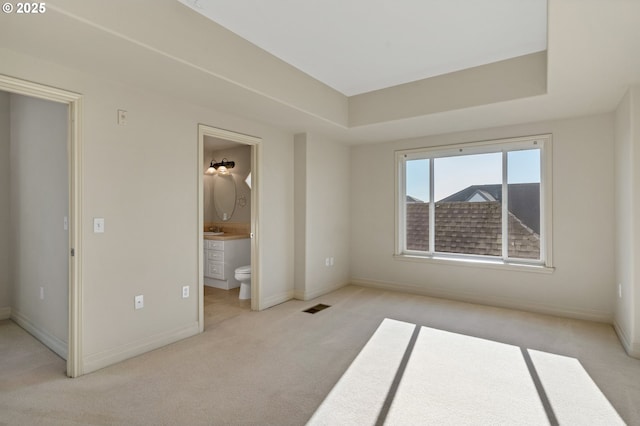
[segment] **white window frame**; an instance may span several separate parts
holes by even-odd
[[[395,177],[396,199],[395,220],[396,244],[394,256],[401,260],[409,260],[445,262],[461,262],[466,266],[480,265],[505,267],[519,269],[553,271],[552,256],[552,136],[549,134],[539,135],[468,143],[434,147],[395,151]],[[435,252],[435,229],[434,170],[434,162],[436,158],[502,152],[502,257],[468,254]],[[508,219],[508,199],[507,182],[508,152],[538,148],[541,150],[540,163],[540,260],[512,258],[508,257]],[[430,175],[429,240],[429,251],[407,250],[406,242],[406,161],[419,159],[428,159],[430,163],[429,171]]]

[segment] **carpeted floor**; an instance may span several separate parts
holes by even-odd
[[[541,385],[559,423],[563,425],[563,407],[571,406],[578,412],[592,405],[591,400],[572,397],[586,392],[605,407],[610,401],[611,413],[629,424],[640,424],[640,361],[627,357],[610,325],[587,322],[358,287],[349,286],[309,302],[291,301],[261,312],[252,312],[231,298],[228,305],[209,297],[205,333],[73,380],[64,377],[65,363],[10,321],[0,321],[0,424],[15,425],[133,424],[138,425],[305,425],[318,409],[314,422],[325,425],[321,413],[347,409],[336,423],[359,422],[361,394],[345,393],[336,407],[327,395],[343,392],[341,377],[371,378],[371,369],[388,378],[378,382],[379,392],[370,391],[371,398],[387,403],[383,408],[368,404],[378,422],[383,409],[388,424],[424,420],[421,424],[452,424],[461,408],[479,405],[470,396],[485,393],[478,384],[488,382],[504,386],[501,404],[488,398],[485,407],[500,405],[506,416],[493,418],[472,413],[468,423],[477,424],[491,418],[494,424],[519,419],[522,425],[549,419],[547,408],[532,409],[531,415],[518,416],[518,405],[510,406],[517,393],[504,391],[511,386],[530,399]],[[415,336],[401,340],[399,354],[385,354],[400,333],[388,333],[381,342],[379,328],[388,323],[407,323]],[[430,383],[418,379],[424,374],[446,369],[451,372]],[[312,315],[301,310],[322,302],[332,307]],[[529,381],[532,364],[537,369],[538,385]],[[424,417],[425,407],[437,407],[436,417]],[[360,359],[368,360],[363,375]],[[528,365],[519,359],[529,356]],[[396,365],[386,361],[394,356]],[[593,422],[604,420],[591,416]]]

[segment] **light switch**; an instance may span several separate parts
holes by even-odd
[[[134,297],[134,302],[135,308],[136,310],[144,308],[144,299],[143,295],[138,295]]]
[[[117,121],[118,125],[123,125],[121,126],[127,125],[128,117],[127,111],[123,110],[117,110]]]
[[[105,222],[104,218],[94,218],[94,233],[104,233],[105,226]]]

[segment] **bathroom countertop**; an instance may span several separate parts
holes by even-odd
[[[250,238],[250,234],[225,234],[221,235],[206,235],[202,237],[206,240],[214,240],[223,241],[227,240],[244,239]]]

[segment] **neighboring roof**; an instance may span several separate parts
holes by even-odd
[[[539,183],[525,183],[521,184],[509,184],[508,210],[513,213],[516,217],[522,221],[524,225],[530,228],[536,233],[540,233],[540,187]],[[498,202],[502,201],[502,184],[489,184],[487,185],[472,185],[437,202],[455,202],[470,201],[475,194],[482,194],[486,198],[491,197]]]
[[[466,201],[476,202],[487,201],[496,201],[495,197],[483,190],[476,190]]]
[[[438,202],[435,206],[435,232],[436,252],[474,254],[478,255],[501,256],[502,252],[502,224],[501,219],[502,211],[501,202]],[[509,216],[509,256],[515,258],[540,259],[540,239],[538,234],[528,227],[510,211]],[[413,250],[428,251],[429,239],[428,231],[429,215],[429,203],[407,203],[406,208],[407,249]]]
[[[406,195],[406,202],[409,203],[424,203],[424,201],[412,196],[408,195]]]

